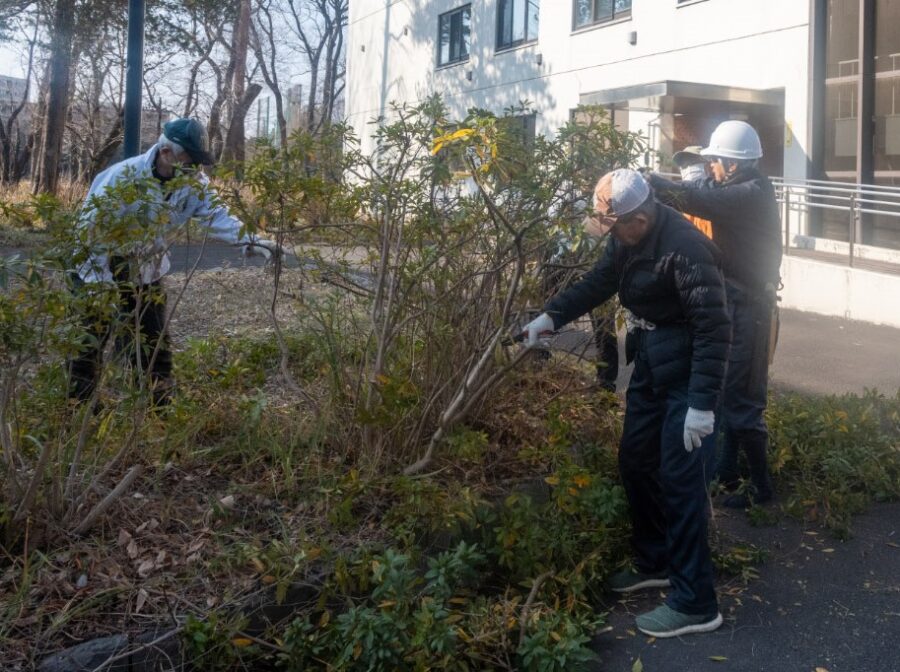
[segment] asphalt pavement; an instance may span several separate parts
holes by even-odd
[[[634,627],[634,616],[656,607],[665,595],[658,588],[618,602],[610,598],[608,624],[612,629],[594,639],[593,648],[600,659],[593,669],[602,672],[719,672],[900,672],[900,503],[880,505],[853,520],[853,538],[842,542],[821,529],[785,517],[773,526],[751,527],[745,515],[717,509],[713,524],[732,543],[749,542],[767,551],[767,559],[758,567],[759,577],[746,584],[739,578],[722,579],[716,586],[725,623],[717,632],[669,639],[655,639],[644,636]]]
[[[887,394],[895,394],[900,388],[900,329],[824,316],[793,310],[782,309],[780,334],[773,365],[770,369],[770,385],[772,389],[821,395],[851,393],[860,394],[867,389],[874,389]],[[550,343],[553,348],[578,353],[588,359],[593,358],[593,346],[589,337],[587,319],[581,325],[566,328]],[[624,364],[624,333],[620,333],[619,338],[621,364],[617,384],[618,391],[622,394],[626,390],[632,367]]]

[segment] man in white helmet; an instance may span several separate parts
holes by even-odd
[[[711,220],[714,241],[721,251],[733,334],[721,415],[723,442],[716,474],[720,484],[730,491],[737,489],[740,481],[738,462],[739,451],[743,449],[749,467],[751,486],[748,492],[733,494],[724,500],[725,507],[740,508],[771,501],[774,495],[767,463],[768,432],[764,417],[767,401],[767,381],[773,323],[776,319],[776,291],[779,285],[782,250],[780,217],[773,186],[758,170],[758,159],[762,157],[761,143],[755,130],[747,122],[732,120],[719,124],[701,154],[710,161],[714,178],[675,184],[653,173],[648,179],[662,201],[684,212]]]
[[[79,225],[83,246],[74,254],[73,289],[85,293],[98,284],[114,287],[119,299],[118,314],[93,316],[86,320],[86,335],[80,351],[69,363],[69,397],[80,402],[90,398],[97,384],[103,347],[118,325],[116,341],[128,354],[128,361],[142,374],[149,374],[149,386],[156,404],[167,403],[173,386],[171,355],[165,330],[166,296],[160,280],[171,268],[168,251],[173,236],[193,219],[206,228],[213,238],[242,246],[245,254],[262,253],[267,259],[281,251],[275,242],[240,233],[244,227],[216,198],[199,166],[213,164],[206,130],[199,120],[183,118],[167,122],[158,141],[144,154],[118,162],[96,176],[86,198]],[[193,179],[176,179],[187,172]]]
[[[674,210],[656,202],[647,183],[635,170],[619,169],[601,177],[594,191],[594,214],[584,219],[587,234],[612,237],[594,268],[546,304],[544,313],[525,327],[528,344],[535,344],[542,333],[553,331],[616,296],[631,315],[625,351],[634,368],[627,392],[624,428],[619,451],[619,469],[630,507],[633,531],[634,569],[626,569],[611,578],[611,588],[620,594],[651,587],[673,587],[663,605],[635,619],[639,629],[650,636],[667,637],[714,630],[723,622],[718,610],[708,540],[707,472],[713,468],[715,409],[718,403],[728,354],[730,329],[718,252],[712,242]]]

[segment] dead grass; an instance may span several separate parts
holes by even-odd
[[[76,207],[83,201],[90,185],[84,183],[62,178],[59,183],[56,196],[66,207]],[[32,198],[32,184],[30,180],[24,180],[18,183],[10,185],[0,185],[0,200],[9,203],[22,203]]]

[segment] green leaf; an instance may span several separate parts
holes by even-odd
[[[640,657],[633,663],[632,668],[632,672],[643,672],[643,665],[641,661]]]

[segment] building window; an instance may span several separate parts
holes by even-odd
[[[527,114],[515,115],[502,118],[502,124],[505,125],[511,137],[517,145],[524,147],[529,152],[533,150],[536,137],[536,113],[531,113]]]
[[[574,0],[574,28],[579,28],[599,23],[603,23],[630,16],[631,12],[632,0]]]
[[[498,4],[497,27],[497,50],[510,48],[538,40],[539,0],[499,0]]]
[[[829,179],[844,177],[843,172],[855,172],[858,135],[858,118],[859,52],[859,0],[830,0],[826,43],[825,118],[826,127],[824,168]]]
[[[467,61],[469,56],[471,25],[471,5],[466,5],[457,9],[439,16],[438,55],[438,65],[442,66]]]

